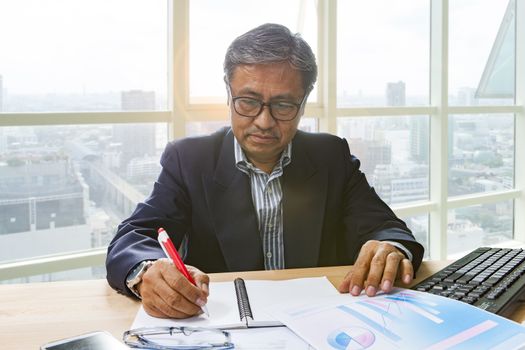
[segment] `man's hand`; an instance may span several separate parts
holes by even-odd
[[[414,273],[412,263],[394,246],[386,242],[371,240],[363,245],[352,270],[345,277],[338,290],[343,293],[349,292],[355,296],[359,295],[364,288],[367,296],[374,296],[379,289],[387,293],[391,291],[396,278],[400,278],[405,285],[411,284],[413,273]]]
[[[201,313],[201,307],[206,304],[209,293],[208,287],[209,283],[209,277],[201,271],[192,266],[186,265],[187,269],[194,279],[197,285],[196,287],[186,279],[177,269],[177,268],[166,259],[159,259],[149,268],[143,276],[142,282],[138,286],[138,290],[142,298],[143,305],[146,312],[152,316],[163,318],[187,318]]]

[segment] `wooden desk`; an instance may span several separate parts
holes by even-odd
[[[87,281],[76,281],[24,284],[0,285],[0,343],[2,349],[37,349],[43,343],[96,330],[107,330],[120,340],[122,333],[130,327],[140,304],[139,302],[119,294],[110,288],[105,280],[89,280]],[[234,273],[210,274],[212,281],[227,281],[237,277],[249,279],[283,279],[326,275],[334,285],[339,284],[349,270],[349,266],[334,267]],[[445,266],[448,262],[424,262],[418,273],[416,283]],[[520,322],[525,320],[525,305],[519,307],[512,316],[513,320]]]

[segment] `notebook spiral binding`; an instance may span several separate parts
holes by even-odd
[[[248,326],[248,316],[253,320],[252,310],[251,309],[245,284],[244,280],[240,278],[236,278],[234,281],[235,289],[236,293],[239,312],[241,321],[244,320]]]

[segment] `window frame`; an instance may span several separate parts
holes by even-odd
[[[361,117],[430,116],[430,155],[429,164],[432,169],[430,179],[430,197],[428,201],[392,206],[393,211],[400,217],[420,215],[429,215],[429,229],[430,259],[447,259],[447,227],[449,210],[477,204],[514,200],[514,240],[525,243],[525,41],[525,2],[516,1],[516,84],[514,105],[498,106],[448,106],[448,46],[449,0],[430,0],[430,105],[410,107],[355,107],[337,108],[337,1],[319,0],[318,5],[318,57],[319,73],[317,95],[317,103],[307,103],[305,114],[318,117],[319,131],[335,134],[337,130],[337,117]],[[169,124],[169,139],[185,137],[186,123],[198,121],[224,121],[228,114],[227,104],[189,104],[189,0],[168,0],[168,99],[167,110],[139,112],[12,113],[0,113],[0,127],[11,126],[135,123],[145,123],[160,122]],[[514,188],[510,190],[453,197],[448,197],[448,115],[475,114],[486,114],[503,113],[513,113],[515,117],[515,141]],[[0,281],[14,278],[105,264],[106,248],[94,248],[83,252],[66,252],[62,254],[0,264]]]

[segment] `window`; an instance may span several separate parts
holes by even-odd
[[[384,201],[389,205],[419,201],[427,201],[429,197],[429,129],[428,116],[406,116],[402,117],[381,117],[369,118],[365,117],[351,118],[338,118],[338,135],[348,139],[351,152],[361,161],[361,171],[365,173],[369,182]]]
[[[13,113],[8,124],[0,129],[0,263],[61,253],[81,251],[106,246],[113,236],[117,224],[132,212],[137,202],[143,200],[150,192],[152,183],[158,174],[160,153],[168,140],[168,123],[158,123],[153,111],[166,110],[168,105],[168,1],[128,1],[23,1],[0,3],[0,33],[3,49],[0,58],[0,112]],[[33,280],[76,278],[75,273],[66,271],[34,277]],[[27,114],[38,125],[18,124],[20,113],[43,112],[47,114]],[[82,270],[82,275],[102,276],[97,269],[87,268]],[[134,124],[137,114],[150,123]],[[105,124],[89,124],[91,117]]]
[[[0,127],[0,136],[5,150],[0,155],[0,254],[2,262],[70,251],[75,251],[107,246],[120,222],[131,214],[137,203],[147,197],[160,170],[159,157],[167,141],[167,125],[163,123],[139,124],[66,125],[46,126],[12,127]],[[15,244],[26,241],[32,244]]]
[[[445,1],[414,0],[326,1],[302,0],[256,2],[252,0],[102,1],[20,0],[0,3],[0,202],[0,271],[3,264],[55,254],[69,254],[62,271],[35,269],[35,276],[9,274],[8,281],[29,281],[77,278],[74,271],[83,260],[72,252],[95,251],[100,260],[83,265],[81,277],[103,276],[104,248],[114,235],[116,226],[148,195],[159,170],[159,157],[167,141],[186,136],[207,134],[229,124],[222,65],[226,48],[233,38],[262,23],[278,22],[301,34],[312,46],[319,64],[319,81],[310,96],[299,129],[314,132],[327,132],[347,138],[352,153],[357,156],[370,184],[406,223],[426,249],[426,259],[454,258],[479,245],[505,245],[511,240],[525,241],[525,200],[521,194],[525,188],[525,114],[523,109],[525,73],[525,35],[522,30],[525,6],[521,1],[481,0]],[[30,250],[19,248],[31,240]]]
[[[0,35],[2,46],[0,65],[4,95],[2,106],[4,112],[108,111],[133,110],[165,110],[167,106],[167,71],[168,67],[167,42],[167,1],[125,0],[106,1],[102,0],[87,1],[79,0],[66,1],[52,0],[43,2],[35,0],[5,1],[0,4]]]
[[[463,106],[480,105],[507,105],[514,103],[514,83],[515,27],[514,14],[515,4],[514,0],[509,1],[493,0],[450,1],[450,23],[449,94],[450,104]]]
[[[358,1],[340,0],[337,4],[338,42],[337,65],[337,103],[338,107],[359,106],[409,106],[429,104],[429,55],[430,1],[412,0],[392,1],[384,0]]]
[[[488,246],[508,241],[513,238],[513,211],[514,205],[513,201],[504,201],[495,203],[470,206],[456,209],[448,211],[448,243],[447,252],[449,257],[460,256],[466,251],[472,250],[473,247]]]
[[[483,192],[508,190],[513,188],[514,166],[514,114],[486,114],[484,115],[450,115],[448,132],[449,148],[449,196],[455,196]]]

